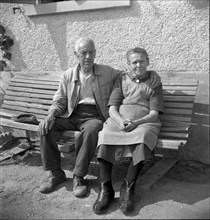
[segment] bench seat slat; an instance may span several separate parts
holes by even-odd
[[[179,146],[184,145],[186,144],[186,140],[167,140],[159,138],[158,141],[157,146],[156,144],[156,148],[160,148],[171,149],[178,150],[179,148]]]
[[[187,138],[188,137],[188,133],[180,133],[168,132],[160,131],[160,132],[159,136],[162,137],[168,137],[183,138]]]
[[[159,138],[158,141],[158,143],[156,147],[158,148],[162,148],[173,149],[178,150],[178,149],[180,145],[184,145],[186,142],[187,141],[183,139],[179,140],[170,139],[169,137],[169,139],[165,139]],[[62,134],[63,137],[76,137],[76,135],[80,132],[78,131],[64,131]]]
[[[28,124],[16,122],[14,121],[2,118],[1,119],[1,125],[7,126],[8,127],[17,128],[23,130],[27,130],[32,131],[39,132],[39,126],[35,125]],[[167,143],[167,149],[170,146],[171,149],[177,148],[178,144],[186,142],[185,140],[177,141],[179,140],[163,140],[159,139],[157,147],[162,148],[165,146],[163,145]],[[77,136],[75,135],[79,132],[68,131],[64,133],[68,136],[71,135]]]
[[[0,119],[1,121],[1,125],[8,127],[15,128],[23,130],[35,131],[38,132],[39,130],[39,126],[37,125],[28,124],[24,123],[15,122],[15,121],[8,119],[10,120],[2,118]]]

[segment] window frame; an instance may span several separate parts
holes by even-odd
[[[51,14],[59,13],[72,12],[79,11],[94,10],[107,8],[122,7],[130,6],[130,0],[117,0],[113,1],[109,0],[99,0],[101,1],[95,0],[88,0],[80,2],[80,0],[76,1],[77,0],[73,0],[69,1],[64,1],[48,3],[41,3],[34,5],[23,5],[24,9],[25,15],[30,16],[44,15]]]

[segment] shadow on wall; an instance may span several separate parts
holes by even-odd
[[[209,7],[209,0],[188,0],[188,3],[193,6],[197,9],[203,9],[204,8]]]
[[[10,72],[5,72],[7,71],[3,72],[4,71],[0,72],[0,109],[3,103],[4,97],[6,93],[6,88],[7,90],[8,84],[9,83],[11,76],[12,78],[12,73]]]
[[[38,17],[34,16],[29,18],[31,22],[35,25],[47,25],[47,30],[50,34],[50,38],[52,39],[55,49],[60,61],[60,70],[66,70],[69,66],[69,56],[67,52],[68,48],[68,40],[70,41],[74,38],[75,41],[78,36],[84,36],[89,34],[85,32],[84,27],[74,27],[78,32],[76,35],[74,31],[68,30],[68,23],[70,24],[82,22],[87,22],[88,17],[88,22],[101,21],[120,18],[133,16],[137,16],[138,9],[140,8],[132,7],[135,13],[130,13],[130,8],[121,8],[117,9],[119,11],[116,18],[116,13],[113,13],[116,9],[103,9],[103,13],[101,13],[101,10],[85,11],[85,13],[81,12],[76,12],[57,14],[56,16],[48,15],[42,17]],[[84,3],[86,1],[80,1],[78,4]],[[70,35],[70,39],[66,39],[68,34]],[[138,7],[140,7],[139,4],[135,3]],[[71,64],[73,67],[73,60]],[[73,49],[73,44],[71,49]],[[91,33],[93,35],[95,34]]]
[[[189,136],[187,144],[183,147],[180,148],[180,152],[179,152],[181,159],[188,159],[192,160],[199,161],[205,164],[210,164],[209,151],[209,133],[210,129],[209,120],[210,117],[209,112],[209,105],[207,104],[198,103],[194,103],[193,114],[192,120],[192,124],[190,127]]]
[[[9,69],[12,69],[18,71],[22,70],[27,68],[27,66],[25,62],[23,61],[22,54],[19,44],[20,43],[16,40],[15,36],[9,28],[7,26],[6,30],[7,34],[14,40],[14,44],[11,49],[11,53],[12,55],[11,62],[10,60],[11,65],[9,65]]]
[[[50,38],[51,38],[53,42],[53,46],[55,47],[56,53],[58,55],[60,63],[60,68],[61,70],[65,70],[68,69],[68,63],[67,44],[67,22],[65,19],[61,19],[53,17],[50,17],[52,18],[44,20],[47,22],[42,22],[39,17],[33,17],[32,19],[34,24],[36,25],[41,24],[46,24],[47,26],[47,32],[48,30],[50,34]]]
[[[81,12],[62,13],[55,16],[49,15],[28,17],[23,15],[26,23],[29,29],[32,29],[34,25],[47,25],[47,31],[49,31],[50,39],[52,39],[54,48],[55,48],[57,56],[59,57],[60,67],[61,70],[66,70],[69,66],[69,57],[67,52],[68,48],[67,34],[69,32],[68,27],[68,23],[81,22],[87,22],[88,17],[88,22],[101,21],[107,20],[108,21],[128,17],[137,17],[141,16],[141,5],[135,1],[131,1],[131,7],[125,8],[117,8],[117,14],[115,8],[107,9],[103,9],[103,14],[101,10],[86,11],[85,13]],[[23,61],[21,52],[18,45],[18,41],[15,41],[15,48],[16,53],[14,56],[14,69],[18,71],[19,70],[26,69],[27,65]],[[159,17],[164,13],[158,8],[150,1],[151,6],[154,12],[155,16]],[[81,36],[88,35],[87,31],[81,27],[82,28],[77,27],[75,31],[78,31],[77,35]],[[70,33],[69,34],[75,38],[78,36],[75,36],[75,32]],[[80,1],[80,5],[85,1]],[[94,35],[93,33],[90,34]]]
[[[131,17],[141,17],[142,15],[141,5],[139,1],[131,1],[131,7],[127,7],[107,9],[100,10],[94,10],[86,11],[85,13],[81,12],[77,12],[57,14],[56,16],[52,15],[28,17],[26,19],[27,25],[30,26],[30,22],[39,25],[47,25],[47,28],[50,34],[50,38],[52,39],[54,47],[59,58],[60,66],[60,70],[66,70],[68,67],[69,57],[67,52],[68,48],[68,40],[70,41],[78,36],[87,35],[93,35],[95,34],[88,31],[91,31],[81,27],[77,27],[73,28],[72,32],[68,30],[68,23],[72,24],[82,22],[88,22],[89,23],[97,21],[105,21],[109,22],[116,19],[117,20],[122,18]],[[21,59],[22,55],[16,40],[13,49],[16,53],[13,59],[16,70],[24,69],[28,66]],[[161,9],[154,4],[152,0],[147,0],[156,18],[159,18],[165,14]],[[208,6],[208,0],[194,1],[196,0],[187,0],[187,2],[195,7],[195,8],[200,9],[204,8]],[[69,34],[71,39],[67,39],[67,34]],[[80,1],[81,5],[84,1]],[[14,40],[16,38],[13,36]]]

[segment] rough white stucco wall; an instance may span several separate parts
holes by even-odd
[[[150,58],[150,68],[155,70],[196,71],[195,77],[200,81],[199,86],[195,108],[196,113],[193,120],[197,125],[192,128],[190,139],[186,147],[180,150],[181,157],[187,159],[192,159],[201,161],[210,164],[209,157],[209,57],[209,0],[169,0],[163,1],[145,0],[139,1],[131,0],[131,6],[124,8],[112,8],[112,9],[65,13],[42,16],[27,17],[17,11],[14,15],[12,8],[20,5],[14,4],[0,4],[0,21],[6,29],[6,34],[11,36],[14,40],[14,44],[11,49],[12,59],[7,70],[64,70],[74,65],[76,61],[73,52],[73,48],[75,40],[82,36],[88,36],[94,39],[96,44],[97,54],[96,62],[107,64],[120,69],[126,67],[125,53],[128,48],[135,46],[139,46],[144,47],[148,51]],[[191,78],[192,76],[184,76],[184,74],[180,77]]]
[[[73,65],[75,61],[72,48],[76,39],[82,36],[88,36],[94,39],[96,43],[97,53],[97,57],[96,61],[111,65],[118,68],[122,68],[125,64],[124,56],[127,49],[134,46],[141,46],[147,49],[151,58],[151,63],[150,68],[158,70],[168,69],[179,70],[208,70],[209,42],[209,9],[207,4],[207,0],[195,1],[179,0],[171,1],[156,1],[149,0],[145,1],[131,1],[131,7],[100,10],[96,10],[84,12],[74,12],[42,16],[26,17],[18,11],[14,15],[11,7],[18,6],[14,4],[0,4],[1,22],[6,28],[8,33],[14,38],[15,43],[11,50],[13,55],[10,68],[16,70],[64,70]]]

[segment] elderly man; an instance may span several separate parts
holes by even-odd
[[[84,197],[87,193],[87,187],[84,183],[84,176],[87,174],[90,162],[95,153],[98,139],[98,133],[102,128],[103,123],[108,117],[108,101],[115,82],[118,78],[121,72],[108,66],[104,65],[95,64],[94,61],[96,54],[95,44],[91,38],[81,38],[76,41],[74,54],[78,60],[78,65],[69,69],[63,73],[60,81],[59,88],[55,94],[48,115],[44,121],[40,126],[41,136],[41,152],[43,167],[44,170],[48,170],[51,174],[47,182],[43,183],[40,188],[40,192],[45,193],[52,192],[56,186],[66,180],[66,176],[64,172],[61,168],[61,159],[59,150],[57,145],[56,132],[67,130],[80,131],[76,138],[75,143],[76,159],[73,178],[73,192],[76,197]],[[156,74],[152,74],[154,87],[160,83],[160,77]]]

